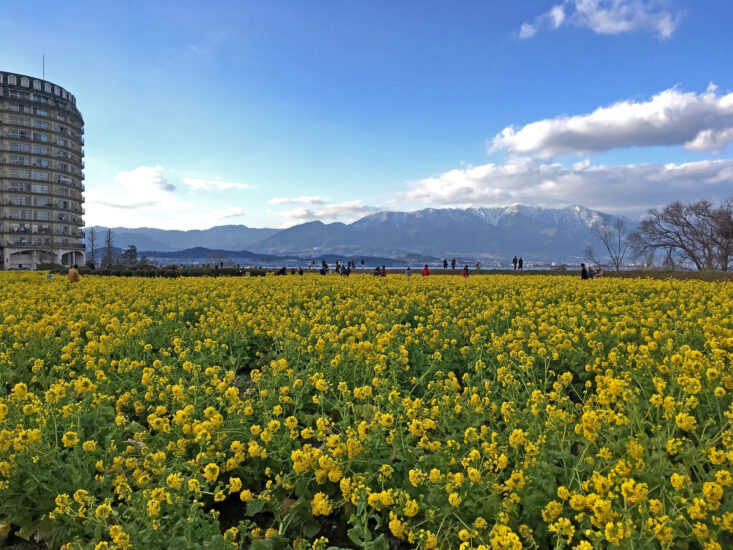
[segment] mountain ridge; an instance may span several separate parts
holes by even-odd
[[[594,246],[601,253],[602,245],[591,232],[592,224],[605,218],[615,221],[617,216],[575,205],[562,208],[549,208],[514,204],[501,207],[429,208],[413,211],[382,211],[370,214],[350,223],[310,221],[282,229],[252,228],[241,225],[216,226],[206,230],[164,230],[152,228],[112,228],[115,245],[123,248],[133,243],[139,250],[156,250],[164,253],[199,247],[211,249],[235,251],[244,249],[258,255],[295,256],[314,259],[326,255],[349,257],[370,256],[395,258],[412,254],[435,257],[461,257],[492,260],[520,255],[535,261],[557,261],[581,258],[586,245]],[[636,222],[621,217],[632,230]],[[99,227],[100,235],[107,229]]]

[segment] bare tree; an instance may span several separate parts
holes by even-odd
[[[87,238],[89,245],[90,253],[89,257],[89,261],[92,265],[96,266],[96,246],[97,234],[95,228],[91,227],[88,232]]]
[[[115,261],[115,257],[113,247],[113,237],[111,229],[107,229],[104,245],[105,245],[105,255],[102,260],[102,266],[105,267],[110,268]]]
[[[622,219],[618,218],[613,223],[609,222],[609,217],[603,217],[601,221],[593,224],[590,229],[592,234],[598,238],[603,244],[610,260],[610,265],[617,271],[620,269],[627,252],[629,245],[626,226]],[[585,248],[585,253],[594,263],[601,264],[595,255],[593,247],[589,245]]]
[[[661,211],[650,209],[647,218],[641,221],[638,231],[632,234],[631,238],[633,250],[638,254],[661,251],[665,252],[665,265],[673,265],[681,263],[691,263],[699,270],[728,270],[733,252],[733,198],[723,201],[717,209],[710,201],[702,200],[686,205],[679,202],[674,202],[664,207]]]

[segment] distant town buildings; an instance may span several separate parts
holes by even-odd
[[[83,264],[85,257],[83,226],[84,156],[84,121],[76,105],[76,98],[68,91],[54,83],[24,75],[0,71],[0,194],[2,201],[0,208],[0,263],[3,269],[15,269],[19,266],[34,267],[42,263]]]

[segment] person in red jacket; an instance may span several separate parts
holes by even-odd
[[[469,276],[468,269],[468,265],[466,264],[463,269],[461,274],[462,276],[462,277],[466,278]]]
[[[429,276],[430,275],[430,271],[427,264],[426,263],[422,271],[422,276],[425,277]]]

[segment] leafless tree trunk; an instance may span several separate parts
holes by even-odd
[[[105,237],[105,255],[102,261],[102,265],[107,268],[111,267],[114,261],[113,241],[113,237],[111,229],[107,229]]]
[[[649,210],[648,217],[641,222],[639,229],[631,236],[633,249],[639,254],[652,251],[662,250],[666,252],[665,264],[677,262],[690,262],[699,270],[710,270],[719,269],[726,272],[729,268],[733,251],[733,198],[726,200],[716,209],[710,201],[702,200],[687,205],[677,202],[667,205],[660,211],[653,209]]]
[[[605,216],[601,222],[594,223],[591,227],[591,233],[597,237],[603,244],[608,254],[611,266],[617,271],[620,269],[628,249],[628,239],[626,227],[622,219],[618,219],[611,224]],[[585,250],[585,254],[595,263],[602,264],[596,257],[593,248],[589,246]]]
[[[88,232],[87,239],[89,243],[90,253],[89,258],[89,262],[95,266],[96,266],[96,258],[95,254],[96,248],[96,231],[94,227],[91,227]]]

